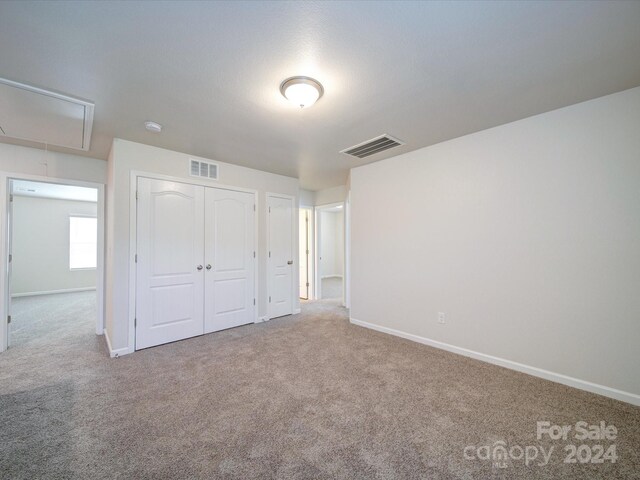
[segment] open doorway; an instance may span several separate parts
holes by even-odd
[[[317,269],[316,279],[317,287],[317,299],[340,299],[344,306],[345,264],[345,220],[343,203],[332,204],[316,207]]]
[[[80,334],[102,333],[102,273],[103,269],[101,236],[103,231],[102,198],[101,187],[65,184],[15,178],[7,180],[9,194],[7,232],[8,250],[7,267],[7,324],[5,349],[28,344],[49,344],[58,341],[71,341]]]

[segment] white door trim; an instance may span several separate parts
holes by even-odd
[[[136,194],[138,177],[154,179],[207,187],[223,189],[253,194],[256,207],[254,214],[254,244],[256,251],[256,256],[254,268],[254,288],[256,299],[255,317],[254,322],[258,322],[259,291],[258,276],[259,243],[258,232],[258,190],[219,184],[213,184],[209,181],[200,180],[196,177],[189,179],[136,170],[131,170],[130,175],[130,185],[129,260],[129,292],[128,315],[128,345],[125,353],[131,353],[135,351],[135,336],[136,292],[137,279],[135,258],[137,235],[137,203]]]
[[[0,303],[2,311],[2,318],[0,318],[0,352],[4,352],[8,347],[8,325],[7,321],[9,292],[8,287],[8,250],[9,232],[8,228],[9,184],[10,180],[27,180],[48,183],[85,187],[97,189],[98,194],[97,207],[97,278],[96,283],[97,301],[96,334],[101,336],[104,332],[105,267],[105,185],[100,183],[53,177],[33,175],[10,172],[0,172],[0,235],[2,240],[0,247],[1,266],[3,273],[0,277]]]
[[[308,244],[309,252],[307,260],[308,264],[307,267],[308,271],[307,274],[309,283],[308,292],[308,300],[314,300],[315,298],[315,209],[311,206],[300,206],[298,211],[307,210],[308,220]],[[299,223],[298,229],[303,228]]]
[[[279,198],[291,200],[292,204],[292,255],[294,259],[297,258],[299,249],[298,244],[298,207],[295,203],[295,197],[291,195],[271,192],[266,192],[265,210],[266,220],[266,228],[267,252],[271,251],[270,238],[270,215],[268,210],[269,206],[269,198]],[[292,268],[291,283],[292,313],[295,314],[301,312],[299,307],[298,282],[299,268],[296,261],[295,268]],[[268,298],[272,293],[272,284],[270,272],[270,261],[267,253],[267,304],[266,320],[272,319],[271,305],[268,300]]]
[[[349,278],[350,280],[351,266],[351,195],[349,190],[348,192],[344,207],[345,223],[344,227],[345,241],[345,259],[343,283],[344,299],[344,306],[348,309],[350,309],[350,303],[351,292]]]

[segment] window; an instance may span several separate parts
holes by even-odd
[[[97,266],[97,219],[93,217],[70,216],[69,266],[71,270],[78,269],[95,269]]]

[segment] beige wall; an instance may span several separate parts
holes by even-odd
[[[314,192],[314,205],[318,206],[330,204],[343,202],[346,200],[347,192],[347,186],[338,186]]]
[[[73,155],[59,153],[15,145],[0,143],[0,171],[10,173],[17,173],[55,178],[78,180],[105,184],[107,175],[107,161]]]
[[[69,270],[69,217],[73,215],[90,216],[97,216],[97,203],[32,197],[14,195],[13,208],[12,277],[11,294],[23,294],[96,287],[96,270]]]
[[[188,182],[198,180],[188,175],[188,159],[198,157],[168,150],[149,146],[115,138],[109,160],[109,183],[107,191],[107,257],[106,326],[112,348],[123,353],[134,348],[130,341],[129,320],[129,266],[132,253],[129,248],[130,234],[130,178],[132,170],[158,174],[181,178]],[[294,199],[294,208],[298,205],[299,184],[297,179],[215,161],[219,166],[219,180],[209,182],[212,186],[225,185],[258,190],[258,274],[259,278],[258,307],[258,315],[262,317],[267,315],[267,280],[266,261],[267,257],[266,200],[266,192],[292,195]],[[299,308],[298,289],[298,269],[294,268],[294,308]],[[294,224],[294,232],[298,227],[298,217],[296,214]],[[295,244],[294,253],[299,247]]]
[[[344,272],[344,216],[343,212],[332,212],[320,211],[320,254],[321,258],[320,265],[320,273],[321,277],[334,276],[343,276]]]
[[[638,395],[640,392],[640,294],[640,88],[636,88],[463,137],[351,170],[352,231],[351,318]],[[446,312],[446,324],[437,324],[437,312]]]
[[[343,185],[329,188],[317,191],[312,191],[301,189],[299,191],[299,202],[300,206],[308,207],[325,205],[344,202],[346,199],[348,191],[348,187]]]

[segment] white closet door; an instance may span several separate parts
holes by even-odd
[[[215,188],[207,188],[205,194],[205,259],[206,263],[205,286],[205,332],[207,333],[255,322],[254,290],[255,247],[254,226],[254,194]]]
[[[283,198],[275,196],[268,196],[269,231],[269,283],[270,287],[269,296],[269,318],[273,318],[293,314],[293,298],[294,292],[293,285],[294,263],[293,228],[293,200],[289,198]]]
[[[136,350],[199,335],[204,334],[204,268],[204,187],[174,182],[143,178],[138,178],[137,228],[137,259]]]

